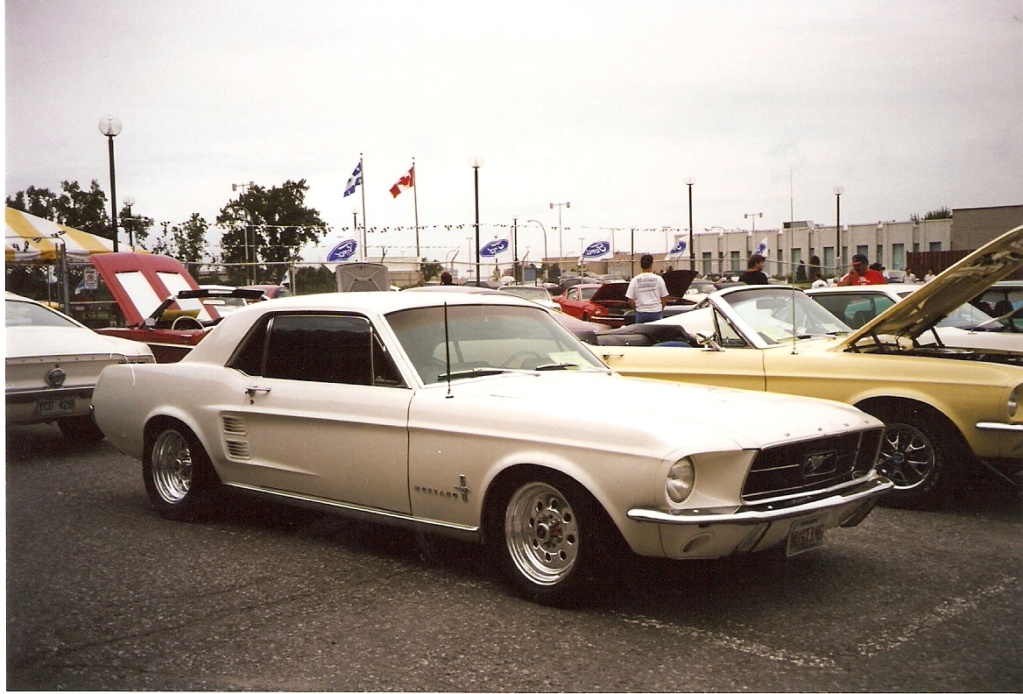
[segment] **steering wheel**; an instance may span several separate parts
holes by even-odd
[[[522,362],[519,368],[526,368],[527,358],[531,357],[534,362],[531,367],[537,366],[545,361],[545,358],[536,352],[529,350],[520,350],[512,355],[502,364],[502,368],[513,368],[512,363],[521,358]]]
[[[182,329],[180,330],[195,329],[203,330],[205,328],[198,319],[188,315],[182,315],[175,318],[171,326],[171,329],[175,330]],[[184,321],[184,327],[178,325]]]

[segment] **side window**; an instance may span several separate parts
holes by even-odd
[[[714,313],[716,340],[721,347],[728,348],[745,348],[749,346],[744,338],[735,330],[731,324],[725,317],[715,310]]]
[[[362,317],[327,314],[274,315],[267,323],[258,324],[228,365],[249,374],[281,379],[362,385],[403,385],[400,376],[374,332],[369,321]]]

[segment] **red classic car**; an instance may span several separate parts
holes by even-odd
[[[625,294],[629,284],[625,282],[611,282],[602,284],[579,284],[568,288],[560,295],[553,297],[553,300],[561,306],[563,312],[585,321],[592,321],[615,327],[623,325],[625,313],[629,310],[629,303]]]
[[[158,363],[177,362],[186,355],[221,318],[214,305],[204,303],[200,300],[213,296],[234,296],[253,301],[263,299],[263,290],[241,289],[202,289],[178,260],[167,256],[129,253],[93,254],[90,259],[116,302],[122,316],[111,327],[94,328],[97,333],[143,342],[150,346]]]

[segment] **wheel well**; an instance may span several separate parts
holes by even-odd
[[[510,492],[514,484],[532,480],[547,480],[556,486],[561,482],[567,482],[572,488],[563,492],[580,492],[585,496],[583,503],[591,509],[595,509],[600,516],[597,522],[603,524],[608,528],[613,528],[617,536],[624,542],[617,527],[603,506],[589,490],[575,478],[561,471],[540,465],[522,464],[502,470],[490,483],[483,501],[481,531],[483,543],[488,545],[491,539],[489,535],[498,519],[494,516],[503,512],[502,502]]]
[[[929,404],[907,398],[889,397],[877,397],[855,403],[855,406],[885,422],[894,415],[910,415],[923,417],[935,424],[940,430],[948,435],[948,440],[962,451],[970,451],[969,446],[964,436],[954,422],[938,409]]]

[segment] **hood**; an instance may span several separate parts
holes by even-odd
[[[840,350],[849,347],[868,335],[888,335],[916,339],[957,308],[979,295],[995,283],[1023,267],[1023,226],[1009,231],[970,254],[939,274],[936,278],[908,296],[847,337],[840,345]]]
[[[693,451],[704,450],[748,449],[851,431],[870,426],[881,426],[878,420],[846,404],[802,397],[691,384],[628,378],[596,370],[589,373],[572,372],[518,373],[458,382],[453,389],[453,400],[476,425],[508,429],[510,401],[517,401],[516,426],[532,436],[548,436],[589,446],[598,445],[608,450],[647,451],[650,455],[664,456],[684,445]],[[552,419],[549,412],[537,407],[536,402],[558,402],[558,416]],[[488,398],[502,398],[503,406],[491,408],[486,405]],[[627,403],[612,410],[594,403]],[[683,403],[699,403],[699,407],[689,407]]]
[[[353,262],[338,265],[335,271],[338,291],[343,292],[376,291],[389,291],[391,283],[387,266],[381,263]]]
[[[672,270],[666,272],[662,275],[670,296],[678,298],[683,297],[698,274],[695,270]]]
[[[90,258],[121,310],[128,325],[142,325],[147,317],[152,316],[168,298],[175,297],[179,291],[199,289],[199,285],[180,262],[168,256],[121,252],[105,254],[93,254]],[[197,298],[177,301],[171,301],[168,306],[183,311],[198,311],[197,317],[201,322],[213,321],[220,317],[212,306],[205,306]]]
[[[607,301],[616,301],[623,302],[627,300],[626,294],[629,284],[628,282],[610,282],[601,285],[591,297],[589,301],[596,303]]]

